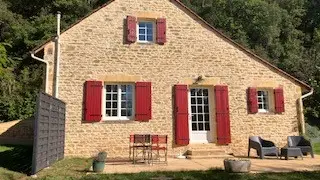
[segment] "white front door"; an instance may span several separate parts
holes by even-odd
[[[212,138],[211,123],[210,106],[209,93],[209,89],[205,88],[190,88],[189,93],[189,122],[190,142],[193,143],[205,143],[212,142]]]

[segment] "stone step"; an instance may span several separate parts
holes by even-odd
[[[234,156],[226,154],[222,155],[210,155],[198,156],[200,155],[195,156],[191,155],[187,155],[186,158],[191,160],[194,159],[221,159],[219,158],[223,159],[228,158],[233,158]]]
[[[209,143],[205,144],[192,144],[188,146],[188,149],[191,150],[204,150],[219,149],[224,149],[227,147],[225,146],[219,146],[213,143]]]
[[[213,149],[209,150],[189,150],[187,151],[187,155],[198,156],[204,156],[208,155],[206,156],[213,155],[224,155],[227,153],[222,149]]]

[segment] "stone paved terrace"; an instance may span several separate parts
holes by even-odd
[[[162,164],[155,164],[151,165],[145,164],[132,164],[132,162],[107,162],[105,168],[104,173],[108,174],[115,173],[136,173],[150,171],[148,172],[157,171],[167,171],[200,170],[206,170],[214,168],[224,169],[223,162],[223,158],[207,159],[194,159],[190,160],[186,159],[178,159],[168,158],[168,165]],[[251,167],[251,173],[276,172],[304,171],[311,171],[320,170],[320,157],[318,154],[313,160],[310,156],[304,157],[303,161],[301,158],[296,159],[292,158],[288,160],[281,159],[283,160],[272,158],[272,157],[261,160],[262,159],[252,158],[250,159],[252,164]]]

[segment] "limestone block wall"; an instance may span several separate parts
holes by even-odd
[[[210,87],[219,84],[229,85],[229,97],[232,144],[223,147],[236,154],[246,154],[248,135],[259,135],[274,142],[279,146],[284,146],[288,135],[298,135],[297,100],[301,94],[301,88],[292,80],[272,68],[265,65],[224,39],[182,8],[169,0],[115,0],[68,30],[61,35],[61,51],[59,96],[67,105],[65,154],[71,156],[89,156],[101,149],[106,149],[110,157],[127,156],[128,152],[129,134],[134,133],[142,133],[165,134],[169,135],[169,154],[175,154],[189,147],[176,147],[174,142],[173,87],[177,83],[193,86],[194,79],[201,75],[210,77],[199,85]],[[114,82],[115,80],[121,82],[152,81],[152,118],[149,122],[119,121],[92,123],[84,123],[82,118],[83,108],[83,89],[85,80],[99,80],[107,82]],[[125,44],[124,27],[124,22],[127,15],[143,18],[167,18],[167,41],[166,45],[136,43],[130,44]],[[248,114],[246,89],[253,86],[267,88],[283,87],[284,91],[286,111],[282,114],[276,114],[272,112],[265,114]],[[53,55],[45,55],[46,60],[53,62]],[[53,72],[53,64],[49,71]],[[215,115],[211,114],[214,122]]]

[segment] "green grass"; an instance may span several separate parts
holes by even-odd
[[[0,146],[0,167],[8,169],[12,171],[24,173],[28,173],[31,171],[32,159],[32,146],[17,146],[11,145],[9,146]]]
[[[315,153],[320,155],[320,143],[314,143],[313,145],[313,149]]]
[[[91,166],[92,162],[90,159],[82,158],[65,158],[65,159],[55,163],[54,165],[39,172],[37,175],[39,178],[49,180],[55,180],[74,179],[78,179],[84,177],[88,171]]]
[[[249,174],[237,174],[227,173],[222,170],[216,169],[204,171],[192,171],[170,172],[145,172],[134,174],[94,174],[86,175],[91,165],[91,160],[84,158],[65,158],[65,159],[56,163],[52,166],[41,171],[37,174],[38,178],[36,179],[51,180],[71,180],[75,179],[88,180],[112,179],[127,180],[161,179],[169,178],[174,179],[186,179],[194,180],[198,179],[223,180],[223,179],[230,180],[261,180],[259,179],[268,180],[299,180],[320,179],[320,172],[302,172],[280,173],[271,173]],[[30,147],[16,146],[0,146],[0,180],[13,180],[17,179],[26,180],[31,180],[32,178],[27,176],[25,173],[14,170],[18,163],[22,166],[23,162],[28,164],[23,157],[28,154],[31,161]],[[17,158],[18,155],[23,158]],[[2,163],[4,162],[9,164]]]
[[[9,146],[0,145],[0,179],[3,180],[20,179],[26,177],[26,173],[30,173],[31,169],[32,157],[32,147],[30,146],[21,146],[7,145]]]
[[[6,151],[8,151],[14,149],[14,147],[6,146],[0,146],[0,153]]]
[[[193,171],[171,172],[146,172],[135,174],[129,174],[97,175],[89,175],[80,179],[87,180],[113,179],[130,180],[155,179],[163,179],[167,178],[174,179],[186,179],[213,180],[262,180],[260,179],[267,180],[301,180],[320,179],[320,172],[305,172],[283,173],[272,173],[250,174],[245,174],[227,173],[222,170],[208,170],[206,171]]]

